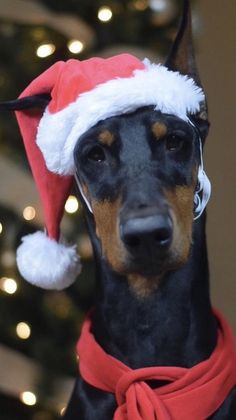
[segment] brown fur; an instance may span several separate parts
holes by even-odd
[[[172,258],[178,260],[177,265],[185,263],[188,259],[190,248],[192,241],[192,227],[193,221],[194,199],[194,194],[197,182],[197,178],[198,168],[194,167],[192,174],[192,178],[193,180],[191,186],[178,186],[171,190],[165,190],[165,195],[168,203],[169,203],[174,226],[173,233],[173,239],[171,248]]]
[[[167,126],[163,123],[158,121],[153,124],[151,129],[153,134],[157,140],[161,139],[166,136],[167,132]]]
[[[169,204],[171,208],[171,213],[173,221],[174,226],[173,233],[173,239],[171,248],[171,252],[175,260],[177,260],[181,264],[186,262],[189,254],[192,238],[193,207],[194,187],[193,185],[187,187],[185,186],[180,186],[176,187],[173,191],[167,190],[165,192],[166,197]]]
[[[119,232],[119,222],[120,198],[118,197],[115,201],[111,202],[112,201],[105,200],[102,202],[94,201],[92,204],[96,226],[96,233],[101,242],[103,256],[105,257],[115,271],[121,272],[124,270],[124,266],[127,255],[127,252],[121,240]]]
[[[154,291],[158,288],[160,280],[160,277],[155,276],[145,277],[142,276],[138,274],[130,274],[127,276],[130,287],[138,298],[145,298],[151,295],[153,291]]]
[[[115,137],[113,133],[108,130],[105,130],[100,133],[98,139],[99,137],[99,143],[102,143],[100,144],[108,146],[110,147],[113,143],[115,139]]]

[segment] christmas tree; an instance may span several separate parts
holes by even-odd
[[[75,345],[85,313],[92,306],[94,297],[94,282],[92,252],[84,221],[82,208],[76,197],[76,189],[72,192],[66,204],[62,230],[68,239],[77,244],[83,260],[83,270],[78,282],[63,292],[44,291],[28,284],[21,278],[15,264],[15,252],[21,237],[42,227],[42,212],[14,115],[9,112],[0,112],[0,164],[1,182],[0,223],[0,351],[1,358],[0,375],[0,420],[51,420],[60,418],[72,388],[77,369],[75,353]],[[153,61],[163,61],[169,49],[175,34],[182,2],[175,0],[111,0],[104,2],[92,0],[45,0],[40,2],[24,0],[6,0],[0,11],[0,57],[0,100],[14,99],[38,75],[58,60],[66,60],[70,58],[86,59],[90,56],[99,56],[106,57],[121,52],[131,52],[141,58],[148,57]]]

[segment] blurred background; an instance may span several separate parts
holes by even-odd
[[[75,345],[85,313],[92,304],[94,291],[92,253],[83,218],[82,210],[73,190],[66,204],[62,230],[66,237],[77,244],[83,260],[83,271],[78,282],[64,292],[47,292],[29,285],[21,279],[15,264],[15,251],[22,236],[42,227],[43,221],[39,200],[26,159],[22,143],[13,113],[0,114],[0,420],[55,420],[60,418],[70,394],[76,370]],[[104,57],[125,51],[132,52],[141,58],[148,57],[154,61],[164,61],[176,32],[181,6],[181,0],[22,0],[0,0],[0,100],[15,99],[28,83],[57,60],[73,58],[83,59],[95,55]],[[234,218],[236,214],[235,188],[236,182],[235,160],[236,148],[234,135],[236,87],[234,78],[236,73],[236,4],[234,0],[223,2],[219,0],[193,0],[193,23],[196,51],[202,81],[208,96],[211,122],[212,126],[205,153],[205,165],[213,185],[213,194],[208,210],[208,238],[211,274],[212,302],[221,309],[236,331],[235,305],[236,297],[235,273],[236,265],[235,251],[236,225]]]

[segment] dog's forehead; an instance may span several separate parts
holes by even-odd
[[[149,134],[153,134],[153,139],[161,139],[173,131],[178,130],[182,131],[190,135],[193,135],[193,126],[187,122],[174,115],[169,114],[165,114],[150,107],[144,107],[130,113],[126,113],[105,119],[100,121],[86,132],[81,138],[82,143],[88,138],[94,139],[96,138],[101,145],[111,146],[115,143],[123,143],[127,145],[131,142],[140,142],[140,145],[145,142]]]

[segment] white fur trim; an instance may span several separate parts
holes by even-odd
[[[80,259],[76,251],[75,246],[68,246],[64,244],[56,242],[55,240],[49,239],[45,233],[39,231],[35,233],[22,237],[22,243],[17,250],[17,262],[18,268],[22,276],[29,282],[34,285],[47,289],[54,289],[61,290],[71,285],[75,280],[81,269]]]
[[[36,140],[38,145],[44,156],[48,169],[53,172],[64,175],[74,174],[74,166],[73,151],[78,138],[98,122],[107,118],[129,112],[143,106],[153,105],[155,109],[166,113],[175,115],[187,121],[188,119],[187,114],[193,114],[200,110],[200,104],[204,99],[204,94],[201,88],[196,85],[193,79],[184,76],[179,73],[168,70],[165,66],[161,65],[151,64],[148,60],[144,60],[145,70],[136,70],[132,77],[114,79],[99,85],[92,90],[81,94],[76,101],[70,104],[62,110],[53,114],[46,110],[40,122]]]

